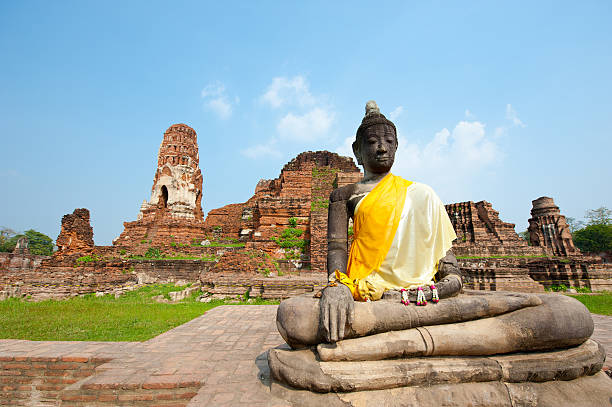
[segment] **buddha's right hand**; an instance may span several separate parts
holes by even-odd
[[[351,325],[354,317],[354,301],[351,292],[348,287],[342,284],[335,286],[329,286],[324,289],[320,301],[320,314],[319,323],[325,340],[330,343],[334,343],[344,338],[346,324]]]

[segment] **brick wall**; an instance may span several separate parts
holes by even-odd
[[[59,405],[60,394],[66,387],[83,379],[93,374],[95,367],[107,361],[103,359],[76,357],[26,357],[0,356],[0,405],[17,406],[54,406]]]

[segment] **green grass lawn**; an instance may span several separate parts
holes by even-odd
[[[168,298],[167,292],[180,290],[185,287],[177,287],[171,284],[157,284],[144,287],[136,291],[127,293],[116,299],[112,296],[95,297],[93,294],[64,300],[50,300],[39,302],[31,302],[18,299],[10,299],[0,302],[0,339],[54,340],[71,341],[145,341],[203,314],[208,310],[229,303],[223,300],[215,300],[208,303],[196,302],[197,293],[181,302],[172,304],[160,303],[152,300],[152,296],[163,295]],[[273,304],[278,302],[256,299],[250,304]]]
[[[575,298],[581,302],[593,313],[605,315],[612,315],[612,293],[604,293],[593,295],[578,294],[570,295]]]

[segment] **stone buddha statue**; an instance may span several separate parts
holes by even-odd
[[[581,405],[606,405],[612,396],[609,379],[601,370],[606,355],[601,345],[589,339],[593,331],[593,322],[587,309],[576,300],[560,295],[541,295],[505,292],[483,292],[463,290],[460,271],[450,247],[456,236],[443,204],[431,188],[423,184],[406,180],[391,173],[398,142],[394,124],[381,114],[375,102],[369,101],[353,147],[354,154],[364,169],[364,177],[360,182],[334,190],[331,195],[328,216],[328,285],[318,293],[291,298],[280,303],[277,314],[277,328],[291,349],[272,349],[267,356],[276,394],[298,405],[372,405],[423,406],[566,405],[573,401]],[[353,219],[354,236],[351,248],[347,251],[347,234],[349,218]]]

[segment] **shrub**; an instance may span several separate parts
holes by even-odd
[[[162,254],[160,249],[155,247],[150,247],[145,254],[145,258],[152,259],[160,259],[162,258]]]
[[[78,263],[87,263],[94,262],[102,260],[103,259],[99,256],[95,254],[91,254],[93,255],[88,255],[80,257],[75,261]]]

